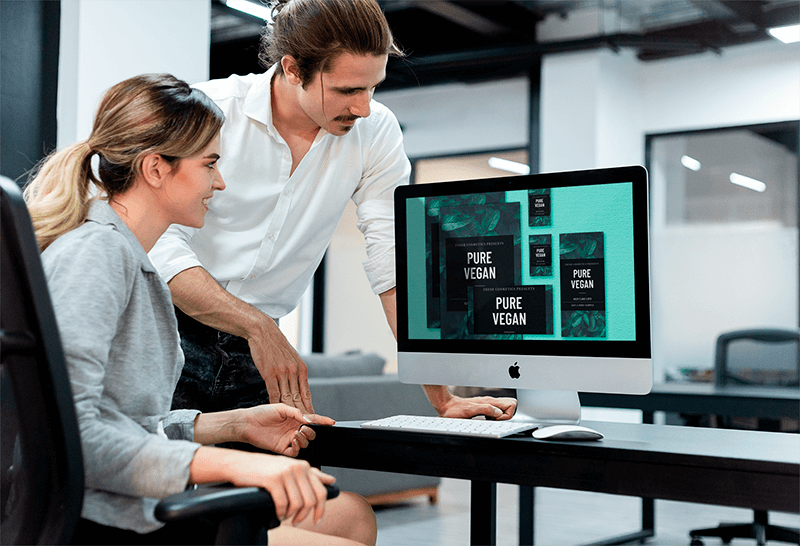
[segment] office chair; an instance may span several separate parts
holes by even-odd
[[[2,438],[0,445],[0,544],[68,544],[80,517],[84,488],[84,477],[80,438],[62,346],[30,218],[19,188],[10,180],[0,177],[0,390]],[[163,499],[156,509],[156,517],[165,522],[203,516],[220,520],[217,543],[240,544],[266,543],[266,531],[279,525],[270,494],[262,489],[218,485],[197,488]],[[337,495],[338,489],[329,488],[329,499]]]
[[[800,330],[782,329],[753,329],[728,332],[720,335],[717,340],[715,356],[715,384],[719,386],[733,384],[779,386],[797,386],[800,375]],[[800,544],[800,530],[768,524],[768,511],[754,510],[754,522],[747,524],[732,524],[724,523],[715,528],[699,529],[690,532],[691,546],[699,546],[703,544],[701,537],[719,537],[726,545],[736,538],[753,538],[761,546],[769,540]],[[781,431],[780,421],[759,419],[757,429],[762,430]],[[718,426],[735,429],[737,422],[726,416],[716,416]]]

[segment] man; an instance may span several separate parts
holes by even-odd
[[[177,308],[186,365],[173,402],[175,406],[207,410],[249,406],[267,401],[285,403],[313,413],[306,366],[272,320],[291,312],[308,286],[350,198],[356,203],[359,226],[366,239],[368,259],[364,266],[373,290],[380,297],[390,326],[396,337],[393,216],[393,188],[408,181],[410,170],[397,120],[387,108],[371,99],[375,89],[384,78],[388,55],[403,55],[394,43],[385,18],[375,0],[287,0],[275,7],[274,23],[265,31],[260,58],[272,67],[264,74],[231,77],[198,85],[223,109],[226,119],[222,132],[220,169],[229,187],[209,201],[205,227],[197,231],[173,225],[152,250],[151,257],[170,288]],[[427,396],[440,415],[455,417],[485,416],[509,419],[515,408],[514,399],[485,397],[465,399],[453,396],[444,386],[424,386]]]

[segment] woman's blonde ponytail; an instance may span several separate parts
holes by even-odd
[[[24,195],[34,227],[36,237],[42,252],[58,237],[84,223],[88,213],[90,202],[90,187],[94,178],[91,172],[91,158],[93,154],[87,142],[81,142],[54,153],[44,160],[35,176],[24,189]]]

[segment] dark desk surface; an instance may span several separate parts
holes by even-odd
[[[604,407],[701,414],[715,414],[742,417],[755,417],[775,419],[785,417],[800,419],[800,388],[792,387],[783,387],[779,388],[735,385],[718,387],[711,383],[669,382],[654,385],[650,393],[646,395],[634,395],[595,393],[580,393],[581,405],[589,407]]]
[[[550,487],[777,511],[800,512],[800,435],[733,430],[598,422],[584,423],[606,435],[601,442],[549,442],[516,436],[498,440],[417,433],[362,429],[359,422],[344,422],[332,427],[314,426],[318,436],[309,446],[308,457],[312,464],[429,475],[479,481]]]

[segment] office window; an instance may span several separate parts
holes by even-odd
[[[652,138],[653,175],[664,176],[669,183],[666,187],[665,203],[666,223],[671,226],[709,224],[732,225],[759,224],[797,226],[797,170],[796,131],[794,141],[787,139],[775,140],[750,129],[732,129],[656,137]]]
[[[465,179],[488,178],[506,176],[516,176],[520,174],[526,174],[528,153],[525,149],[490,152],[420,159],[414,161],[413,183],[425,183],[449,181]]]
[[[798,126],[796,122],[651,136],[647,137],[648,169],[650,173],[654,358],[657,381],[667,375],[681,379],[712,368],[716,337],[723,332],[741,328],[798,327]]]

